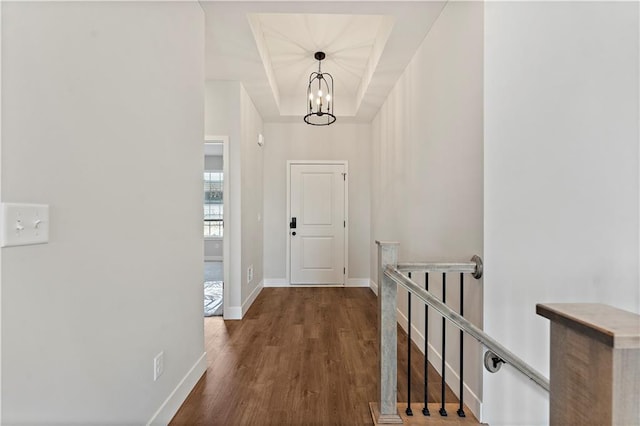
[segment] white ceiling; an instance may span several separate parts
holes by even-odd
[[[322,71],[333,74],[335,85],[334,99],[336,115],[339,121],[370,121],[411,59],[445,4],[437,1],[389,2],[318,1],[256,2],[235,1],[231,2],[201,1],[206,17],[206,76],[208,80],[233,80],[242,82],[265,121],[301,121],[306,111],[306,90],[310,72],[317,71],[318,63],[312,56],[321,49],[327,56],[322,63]]]

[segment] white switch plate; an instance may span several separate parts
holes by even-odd
[[[27,245],[48,243],[49,237],[49,205],[38,204],[2,203],[0,220],[1,226],[0,238],[2,247]]]

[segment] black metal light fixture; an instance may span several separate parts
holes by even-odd
[[[321,68],[321,62],[326,56],[324,52],[320,51],[314,54],[314,58],[318,61],[318,71],[310,74],[307,92],[307,98],[308,102],[307,113],[303,119],[307,124],[319,126],[329,125],[335,122],[336,118],[333,112],[334,100],[333,77],[328,73],[322,73]]]

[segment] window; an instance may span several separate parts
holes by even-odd
[[[204,171],[204,237],[223,237],[223,173],[218,171]]]

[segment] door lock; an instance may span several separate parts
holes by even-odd
[[[290,229],[296,229],[297,226],[296,217],[292,217],[290,224]]]
[[[290,234],[293,236],[297,235],[296,234],[296,232],[294,231]]]

